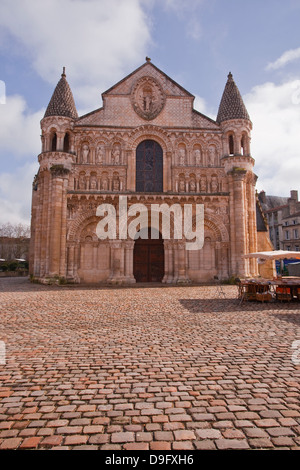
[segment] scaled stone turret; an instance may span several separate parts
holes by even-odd
[[[78,114],[72,92],[66,78],[65,68],[64,66],[62,75],[55,89],[48,105],[44,116],[41,122],[42,136],[42,152],[57,151],[62,152],[73,153],[74,144],[73,131],[74,124],[78,118]]]
[[[66,79],[65,68],[63,68],[63,72],[59,81],[54,91],[45,113],[44,117],[55,116],[59,116],[68,117],[72,119],[78,119],[78,114],[76,108],[75,103],[71,89]]]
[[[237,119],[245,119],[250,121],[250,117],[246,108],[239,90],[234,80],[231,71],[228,76],[228,79],[223,93],[218,112],[217,121],[219,123],[230,120]]]
[[[230,71],[221,100],[216,121],[220,125],[222,132],[223,155],[222,160],[225,172],[228,176],[228,180],[230,196],[230,220],[234,230],[232,237],[231,254],[232,272],[235,272],[242,276],[249,276],[250,273],[256,273],[256,267],[252,260],[245,263],[242,256],[246,252],[257,252],[256,208],[255,195],[255,186],[257,177],[253,172],[254,164],[254,160],[251,156],[250,146],[252,125],[249,115],[239,90]],[[247,219],[243,218],[246,211]]]

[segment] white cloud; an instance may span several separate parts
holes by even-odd
[[[257,86],[243,98],[253,123],[252,140],[251,148],[252,154],[256,161],[255,171],[259,178],[257,184],[258,191],[264,189],[268,194],[288,196],[291,189],[299,189],[300,173],[300,140],[299,136],[300,122],[300,80],[293,80],[277,85],[270,82]]]
[[[195,95],[194,105],[194,109],[198,111],[208,117],[209,117],[214,120],[216,119],[216,112],[212,108],[208,107],[206,100],[202,97],[198,95]]]
[[[0,174],[0,204],[1,208],[0,215],[0,224],[9,222],[12,224],[16,224],[20,223],[28,225],[30,224],[31,203],[32,187],[33,178],[39,168],[37,162],[35,163],[27,163],[18,168],[17,170],[11,173],[7,172]]]
[[[294,61],[298,59],[300,59],[300,48],[296,48],[296,49],[289,50],[283,53],[277,60],[273,62],[268,64],[266,68],[268,70],[276,70],[282,68],[288,64],[289,63]]]
[[[0,81],[0,105],[2,105],[6,103],[6,89],[5,82],[1,80]]]
[[[54,87],[60,78],[62,67],[66,67],[67,77],[72,89],[79,113],[87,112],[101,106],[101,93],[113,83],[122,78],[128,69],[142,64],[147,53],[146,48],[150,41],[149,23],[142,7],[144,0],[45,0],[41,1],[35,0],[0,0],[0,30],[1,36],[0,49],[14,56],[24,56],[30,63],[38,75]],[[28,160],[32,162],[12,170],[16,162],[11,161],[4,166],[10,169],[0,175],[0,222],[28,222],[30,215],[32,179],[37,170],[37,156],[40,151],[40,120],[43,116],[44,110],[31,113],[23,96],[6,96],[6,104],[0,105],[0,157],[2,162],[8,158]],[[0,91],[0,98],[3,102],[3,85]]]
[[[40,133],[40,121],[43,116],[44,110],[32,113],[27,109],[27,105],[23,97],[16,95],[6,97],[6,104],[0,105],[0,155],[1,159],[5,159],[7,154],[20,158],[31,155],[36,156],[40,151],[41,146],[39,137]]]
[[[128,66],[140,65],[144,60],[146,53],[146,47],[150,40],[149,28],[143,8],[141,0],[42,0],[1,0],[0,7],[0,25],[18,41],[37,72],[43,79],[54,84],[58,81],[63,66],[66,66],[67,75],[70,79],[75,97],[80,106],[86,106],[89,97],[89,104],[94,109],[101,104],[101,92],[117,80],[122,78]],[[90,85],[90,96],[86,91]],[[99,87],[96,94],[95,86]]]

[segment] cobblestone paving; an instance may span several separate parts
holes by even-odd
[[[0,339],[6,350],[5,364],[0,366],[0,449],[62,449],[139,450],[256,449],[300,449],[299,356],[293,347],[300,338],[300,304],[278,304],[238,303],[236,286],[225,286],[226,299],[220,299],[212,286],[188,287],[115,288],[49,287],[29,283],[27,279],[0,279]]]

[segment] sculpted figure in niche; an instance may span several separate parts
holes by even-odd
[[[97,149],[96,160],[97,163],[99,164],[103,164],[104,160],[105,153],[104,151],[104,147],[101,145],[99,145]]]
[[[140,96],[139,103],[142,109],[146,112],[150,112],[152,108],[153,100],[153,92],[151,87],[149,86],[145,87],[144,87]]]
[[[102,182],[102,190],[106,191],[107,189],[108,191],[108,182],[107,178],[104,178]]]
[[[80,176],[79,174],[78,188],[84,190],[86,188],[85,183],[85,177],[82,173]]]
[[[178,152],[179,156],[179,165],[184,166],[185,164],[185,149],[183,148],[179,148]]]
[[[196,183],[194,179],[193,178],[190,182],[190,190],[191,192],[195,192],[196,190]]]
[[[117,165],[121,164],[120,163],[120,151],[119,147],[115,147],[112,151],[112,164]]]
[[[93,190],[97,189],[97,180],[96,176],[91,176],[90,183],[90,189]]]
[[[214,146],[212,145],[213,146],[209,146],[208,153],[208,162],[209,166],[214,166],[216,162],[216,150]]]
[[[115,191],[119,191],[120,189],[120,182],[118,178],[115,178],[113,181],[113,190]]]
[[[201,152],[199,148],[196,148],[194,151],[195,164],[198,165],[202,164],[201,163]]]
[[[180,178],[179,185],[179,192],[185,192],[185,180],[181,179]]]
[[[204,177],[202,177],[200,181],[200,188],[201,192],[206,192],[207,187],[206,178]]]
[[[82,163],[88,163],[89,150],[89,146],[86,144],[84,144],[82,148]]]
[[[211,182],[211,191],[214,192],[218,192],[218,182],[217,177],[213,176]]]

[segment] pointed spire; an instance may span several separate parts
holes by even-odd
[[[236,119],[245,119],[250,121],[250,118],[240,93],[238,88],[233,79],[233,76],[231,72],[229,72],[227,81],[220,104],[218,112],[217,121],[219,123],[229,120]]]
[[[44,117],[53,116],[61,116],[68,117],[74,119],[78,118],[78,116],[72,92],[68,83],[66,79],[65,67],[63,67],[63,72],[59,81],[56,87],[46,110]]]

